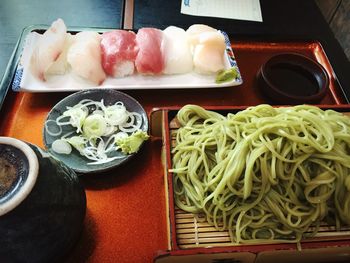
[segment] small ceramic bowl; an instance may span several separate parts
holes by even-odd
[[[51,157],[48,153],[39,147],[14,138],[0,136],[0,262],[61,262],[66,255],[80,238],[86,211],[86,197],[84,189],[75,172],[60,162]]]
[[[115,90],[107,89],[91,89],[78,92],[68,96],[56,104],[49,113],[46,120],[55,120],[67,110],[67,107],[71,107],[79,103],[81,100],[88,99],[95,101],[100,101],[103,99],[106,106],[111,105],[119,101],[123,102],[128,112],[136,112],[141,115],[142,121],[141,130],[147,132],[148,132],[149,125],[147,115],[140,103],[130,96],[124,93]],[[63,134],[75,131],[74,127],[68,125],[66,126],[62,126],[63,133],[57,136],[50,135],[44,126],[43,134],[44,144],[50,154],[78,173],[83,174],[102,172],[117,167],[131,159],[136,153],[126,155],[119,151],[115,151],[108,157],[120,156],[121,158],[106,163],[90,165],[88,163],[93,162],[82,155],[76,150],[74,148],[70,154],[62,154],[55,152],[52,148],[52,143],[56,140],[61,138]]]
[[[329,84],[329,78],[326,71],[320,64],[305,56],[294,53],[284,53],[273,56],[261,66],[257,76],[258,82],[258,87],[262,90],[264,95],[265,95],[275,102],[285,104],[319,103],[326,94]]]

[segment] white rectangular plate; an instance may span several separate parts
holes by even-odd
[[[181,89],[204,88],[219,88],[239,85],[243,83],[238,66],[235,59],[228,36],[225,32],[222,32],[225,37],[226,47],[226,52],[224,55],[226,69],[235,68],[238,73],[238,77],[234,80],[219,84],[215,83],[215,75],[203,75],[193,72],[187,74],[173,75],[166,75],[148,76],[137,74],[121,78],[116,78],[108,77],[101,86],[97,86],[84,79],[71,73],[67,73],[63,75],[52,75],[45,81],[41,81],[32,75],[28,67],[32,51],[40,36],[38,33],[33,32],[28,34],[24,45],[19,65],[18,65],[12,87],[13,91],[38,92],[56,92],[79,91],[85,89],[102,88],[106,88],[122,90],[155,89]]]

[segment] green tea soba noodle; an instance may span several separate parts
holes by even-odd
[[[316,234],[322,221],[339,228],[350,223],[350,119],[342,114],[331,110],[324,111],[314,106],[302,106],[274,108],[268,105],[252,107],[234,114],[230,113],[226,117],[194,105],[186,105],[179,111],[177,117],[181,127],[176,131],[176,144],[172,151],[175,202],[178,207],[188,212],[204,215],[207,222],[213,225],[219,230],[228,230],[232,241],[236,243],[285,242],[299,242],[302,238]]]

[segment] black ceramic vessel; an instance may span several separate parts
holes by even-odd
[[[86,199],[85,192],[74,171],[68,168],[62,163],[52,158],[48,153],[37,147],[12,138],[0,137],[0,181],[2,188],[0,186],[0,262],[58,262],[68,252],[79,238],[82,228],[86,210]]]
[[[273,102],[281,104],[288,104],[319,103],[327,93],[329,86],[329,78],[324,68],[317,62],[303,55],[294,53],[284,53],[273,56],[262,65],[257,75],[258,84],[264,94]]]

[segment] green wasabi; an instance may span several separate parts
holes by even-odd
[[[215,82],[218,84],[231,81],[237,78],[238,77],[238,73],[236,69],[234,68],[229,68],[231,69],[224,70],[220,70],[217,74]]]
[[[120,146],[121,151],[126,154],[130,154],[134,153],[138,151],[142,143],[148,139],[150,137],[149,136],[146,132],[138,130],[139,131],[137,131],[129,136],[122,138],[116,138],[115,143],[116,143],[119,148]]]

